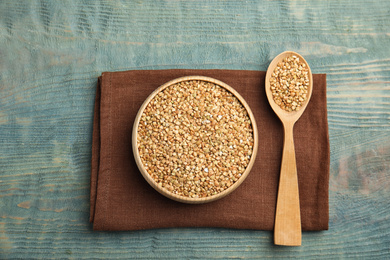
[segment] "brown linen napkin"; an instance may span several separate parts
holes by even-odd
[[[272,230],[274,226],[275,211],[283,141],[283,126],[270,107],[266,98],[264,86],[265,71],[213,70],[199,70],[181,69],[179,70],[150,70],[115,72],[105,72],[99,79],[96,96],[93,131],[90,212],[90,217],[94,230],[134,230],[175,227],[219,227],[239,229]],[[259,133],[259,148],[254,167],[243,184],[227,197],[214,202],[198,205],[185,204],[173,201],[159,194],[144,180],[137,167],[133,156],[131,143],[132,127],[138,109],[151,92],[161,85],[175,78],[192,75],[209,76],[225,82],[239,92],[250,106],[255,116]],[[330,157],[326,99],[326,75],[321,73],[313,75],[314,88],[311,100],[306,110],[294,127],[294,135],[299,184],[302,230],[328,230],[328,194]]]

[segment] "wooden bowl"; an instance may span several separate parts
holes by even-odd
[[[152,93],[149,96],[144,102],[137,113],[133,127],[132,138],[132,147],[136,163],[141,173],[147,182],[157,191],[163,195],[173,200],[185,203],[197,204],[209,202],[223,198],[232,192],[238,187],[239,187],[248,175],[254,163],[257,154],[258,140],[258,135],[257,128],[254,116],[249,106],[248,105],[238,92],[228,85],[218,80],[209,77],[197,76],[188,76],[175,79],[166,83],[159,87]],[[195,80],[213,83],[223,88],[234,95],[241,103],[245,109],[251,121],[253,140],[253,150],[248,164],[245,170],[235,183],[234,182],[231,186],[220,192],[214,195],[198,198],[194,198],[187,196],[175,194],[167,189],[160,186],[158,184],[147,171],[140,157],[140,153],[138,149],[137,138],[139,125],[143,112],[151,100],[159,93],[168,87],[177,83],[185,81],[190,81]]]

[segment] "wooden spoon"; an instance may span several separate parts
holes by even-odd
[[[311,70],[307,63],[302,56],[297,53],[291,51],[287,51],[278,55],[270,64],[266,74],[265,85],[267,98],[272,108],[283,124],[284,130],[284,143],[282,159],[277,202],[275,219],[274,234],[274,243],[278,245],[297,246],[301,246],[301,224],[299,198],[298,182],[294,144],[293,135],[293,127],[295,123],[300,117],[304,111],[311,97],[313,83]],[[271,90],[270,81],[272,74],[278,63],[285,58],[293,55],[299,58],[300,62],[304,62],[308,69],[309,79],[307,98],[301,106],[299,110],[290,112],[283,110],[279,105],[275,103]]]

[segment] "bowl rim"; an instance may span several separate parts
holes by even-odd
[[[226,196],[239,187],[249,174],[253,166],[256,159],[258,148],[258,131],[254,115],[249,106],[241,95],[234,89],[232,87],[221,81],[210,77],[202,76],[184,76],[172,80],[163,84],[153,91],[145,100],[138,111],[134,121],[132,132],[132,147],[133,153],[137,166],[145,180],[158,192],[166,197],[179,202],[193,204],[198,204],[215,201]],[[149,103],[155,96],[166,88],[174,84],[185,81],[190,81],[195,80],[210,82],[222,87],[234,95],[239,100],[246,110],[251,121],[254,143],[251,158],[244,172],[234,184],[228,188],[214,195],[200,198],[193,198],[175,194],[158,185],[158,184],[146,170],[140,158],[137,142],[138,128],[141,117],[145,109]]]

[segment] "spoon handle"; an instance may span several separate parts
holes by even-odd
[[[293,134],[293,128],[294,124],[287,121],[284,125],[284,144],[283,153],[280,176],[276,211],[274,231],[274,243],[278,245],[295,246],[301,246],[301,224],[300,213],[299,196],[297,172]]]

